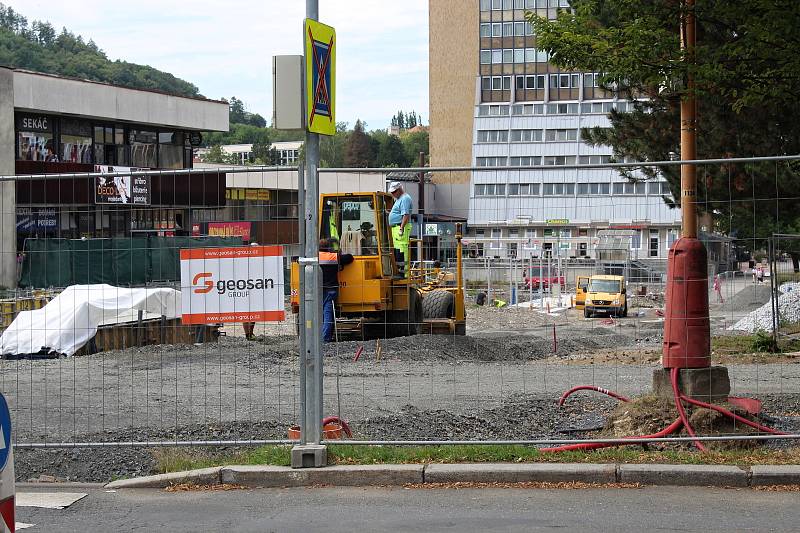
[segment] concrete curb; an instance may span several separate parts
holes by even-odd
[[[475,463],[477,464],[433,464],[426,466],[424,483],[446,483],[463,482],[488,483],[543,482],[573,482],[596,483],[614,483],[616,479],[616,467],[612,464],[569,464],[539,463],[517,464]]]
[[[623,483],[639,483],[645,485],[702,486],[745,487],[749,486],[749,471],[736,466],[714,465],[675,465],[653,464],[620,464],[618,468],[618,482]]]
[[[636,483],[647,485],[741,487],[773,485],[800,485],[800,465],[770,465],[747,467],[715,465],[548,463],[478,463],[474,464],[441,464],[419,465],[412,464],[368,465],[341,465],[315,469],[295,469],[277,466],[230,466],[210,468],[114,481],[104,486],[109,489],[165,488],[175,484],[190,483],[199,485],[234,484],[254,488],[302,487],[319,485],[338,486],[397,486],[409,484],[458,483],[579,482],[597,484],[622,483]]]

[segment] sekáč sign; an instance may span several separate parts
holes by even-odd
[[[151,205],[151,184],[149,176],[126,176],[104,176],[95,178],[95,204],[146,205]],[[129,172],[133,169],[127,167],[116,167],[96,165],[95,171],[104,173],[123,172]]]
[[[281,321],[285,320],[284,295],[284,267],[283,248],[279,246],[248,246],[250,247],[189,249],[180,251],[181,266],[182,322],[187,325],[250,322],[264,322]]]

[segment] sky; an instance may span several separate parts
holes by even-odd
[[[110,1],[106,0],[0,0],[31,20],[46,20],[59,30],[63,27],[96,43],[109,57],[152,66],[195,84],[203,95],[213,99],[236,97],[244,101],[250,111],[259,113],[270,121],[272,114],[271,59],[273,55],[302,54],[302,22],[305,15],[305,2],[301,0],[140,0]],[[319,0],[321,21],[336,28],[339,49],[337,55],[337,120],[353,124],[357,118],[367,122],[369,129],[386,128],[397,110],[416,111],[428,124],[428,0]]]

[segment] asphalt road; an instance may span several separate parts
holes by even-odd
[[[109,493],[99,489],[91,490],[89,496],[65,510],[17,508],[17,521],[36,524],[26,531],[72,532],[143,531],[183,532],[228,531],[244,532],[299,531],[349,532],[356,531],[564,531],[797,531],[800,523],[800,492],[764,492],[748,490],[651,487],[636,489],[542,490],[538,489],[459,489],[347,488],[263,490],[168,493],[152,490],[135,490]]]

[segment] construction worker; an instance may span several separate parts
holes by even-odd
[[[391,227],[394,248],[400,251],[403,256],[403,266],[406,277],[410,276],[410,254],[409,250],[411,230],[411,225],[410,218],[413,208],[413,203],[411,197],[404,190],[403,186],[398,182],[392,182],[389,187],[389,193],[393,196],[395,200],[389,215],[389,224]]]
[[[322,336],[324,342],[333,342],[335,322],[334,306],[339,292],[338,272],[345,266],[353,262],[353,254],[338,254],[339,244],[336,239],[321,239],[319,245],[319,262],[322,273],[323,313]]]
[[[328,226],[329,234],[328,236],[333,247],[333,251],[337,251],[339,248],[339,242],[340,238],[337,221],[337,204],[334,202],[329,202],[330,208],[328,218]]]

